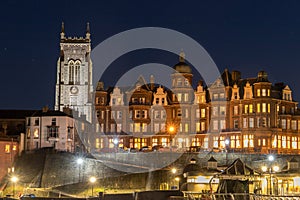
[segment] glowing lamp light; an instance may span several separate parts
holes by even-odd
[[[116,146],[119,142],[118,139],[114,139],[113,142]]]
[[[269,155],[268,158],[268,160],[272,162],[272,161],[276,160],[275,159],[273,155]]]
[[[13,176],[11,179],[12,182],[15,183],[19,180],[18,179],[16,176]]]
[[[93,176],[92,177],[91,176],[89,180],[91,183],[95,183],[96,182],[96,178]]]
[[[230,142],[229,139],[226,139],[225,141],[225,145],[229,145]]]
[[[171,171],[174,175],[177,171],[177,169],[176,168],[172,168]]]
[[[169,132],[173,133],[175,130],[176,129],[172,126],[169,127]]]
[[[179,181],[180,179],[181,178],[177,177],[176,176],[175,181]]]
[[[266,167],[268,166],[262,166],[262,168],[261,168],[263,172],[266,172],[268,168]]]
[[[77,164],[81,165],[83,163],[83,159],[82,158],[78,158],[77,160]]]
[[[273,170],[274,172],[278,172],[279,170],[279,166],[275,165],[277,166],[273,166]]]

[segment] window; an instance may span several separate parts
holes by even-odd
[[[189,132],[189,124],[187,123],[185,123],[185,132]]]
[[[201,103],[205,103],[206,102],[205,97],[203,94],[201,97]]]
[[[292,137],[292,149],[297,149],[297,137]]]
[[[270,113],[270,104],[268,102],[268,113]]]
[[[249,104],[249,113],[253,113],[253,104]]]
[[[178,78],[177,81],[177,86],[182,86],[182,82],[181,78]]]
[[[48,126],[47,129],[47,137],[50,138],[58,138],[59,137],[58,128],[57,126]]]
[[[226,107],[224,106],[220,106],[220,113],[221,115],[225,115],[226,113]]]
[[[205,118],[206,114],[205,112],[205,108],[202,108],[201,111],[201,118]]]
[[[257,95],[259,98],[260,94],[260,89],[257,89]]]
[[[285,106],[282,106],[282,114],[285,114]]]
[[[117,111],[117,119],[121,119],[122,117],[122,111]]]
[[[287,140],[286,136],[282,136],[282,148],[286,148],[287,146]]]
[[[113,132],[111,133],[115,132],[115,124],[111,124],[111,128],[110,132]]]
[[[201,128],[200,130],[200,122],[196,122],[196,132],[200,132]]]
[[[220,99],[224,99],[225,98],[225,94],[224,93],[220,93]]]
[[[219,107],[215,106],[214,105],[212,115],[214,116],[218,115],[218,108]]]
[[[196,109],[196,118],[200,118],[200,109]]]
[[[201,122],[201,131],[205,131],[206,127],[205,129],[205,122]]]
[[[248,105],[244,105],[244,113],[247,114],[248,112]]]
[[[218,100],[218,94],[213,94],[213,98],[214,100]]]
[[[265,113],[266,113],[267,108],[266,107],[266,103],[262,103],[262,112]]]
[[[70,84],[73,84],[74,82],[74,62],[72,61],[70,62],[69,63],[69,80]]]
[[[156,122],[154,125],[154,132],[157,133],[160,131],[159,126],[158,122],[157,124]]]
[[[213,120],[213,130],[218,130],[218,121],[217,120]]]
[[[28,128],[27,129],[27,138],[30,138],[31,136],[31,131],[30,130],[32,129]]]
[[[188,86],[189,84],[189,83],[188,79],[185,79],[184,82],[185,86]]]
[[[262,89],[262,96],[266,96],[266,89]]]
[[[147,124],[145,123],[140,124],[142,125],[142,132],[147,132]]]
[[[247,128],[247,118],[243,118],[243,128]]]
[[[39,126],[39,118],[35,118],[35,123],[34,124],[35,126]]]
[[[51,126],[52,124],[52,126],[56,126],[56,118],[52,118]]]
[[[80,64],[81,63],[77,62],[75,64],[75,81],[77,84],[80,83]]]
[[[249,128],[254,128],[254,118],[249,118]]]
[[[226,128],[225,120],[220,120],[220,128],[221,130],[225,130]]]
[[[218,148],[219,144],[218,146],[218,142],[219,138],[217,137],[213,137],[213,146],[214,148]]]
[[[234,122],[234,129],[238,129],[239,127],[239,120],[235,119]]]
[[[17,150],[17,145],[13,145],[13,146],[12,150],[15,151]]]
[[[35,128],[33,133],[34,135],[35,140],[36,139],[39,138],[39,129],[37,128]]]
[[[291,121],[292,125],[292,130],[297,130],[297,121],[295,120],[293,120]]]
[[[135,132],[140,132],[140,123],[134,123],[134,128]]]
[[[268,89],[267,92],[268,93],[267,96],[270,96],[270,89]]]
[[[118,123],[117,126],[117,132],[120,133],[122,129],[122,124]]]
[[[11,145],[7,144],[5,146],[5,153],[10,153],[10,146]]]
[[[281,122],[282,122],[281,127],[282,125],[282,129],[286,129],[286,119],[282,119]]]
[[[238,106],[234,106],[234,115],[238,115],[239,114],[238,111]]]
[[[260,113],[261,109],[260,108],[260,103],[257,103],[257,113]]]
[[[184,96],[184,101],[187,102],[188,102],[188,93],[185,93]]]

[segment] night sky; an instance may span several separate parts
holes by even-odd
[[[93,47],[109,37],[122,31],[134,28],[151,26],[169,28],[183,33],[193,38],[204,47],[214,60],[220,71],[225,69],[241,71],[244,78],[256,76],[258,71],[263,70],[267,71],[272,82],[284,82],[290,86],[295,100],[300,101],[300,11],[300,1],[195,1],[187,3],[186,1],[81,1],[65,1],[61,0],[43,1],[17,1],[12,0],[1,2],[0,13],[1,18],[0,47],[1,70],[0,87],[1,94],[0,109],[39,109],[46,104],[52,108],[54,104],[56,73],[56,65],[59,54],[59,35],[62,21],[64,21],[66,36],[85,36],[86,22],[90,22],[92,42]],[[106,87],[115,82],[108,75],[118,72],[123,72],[137,65],[150,62],[160,63],[171,66],[178,62],[178,56],[170,53],[157,50],[139,50],[122,56],[113,63],[103,78]]]

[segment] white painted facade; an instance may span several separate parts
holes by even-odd
[[[73,152],[75,151],[75,135],[76,131],[75,124],[75,120],[71,117],[62,112],[58,111],[42,111],[31,117],[26,117],[26,125],[25,146],[25,150],[34,150],[44,148],[52,148],[58,151],[62,151]]]

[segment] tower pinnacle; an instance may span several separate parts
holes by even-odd
[[[65,22],[62,22],[61,29],[61,33],[60,34],[62,40],[63,38],[64,40],[65,36],[64,23]]]
[[[185,62],[185,53],[183,51],[182,49],[179,55],[179,61],[181,62]]]
[[[86,33],[86,39],[90,39],[90,29],[89,22],[87,22]]]

